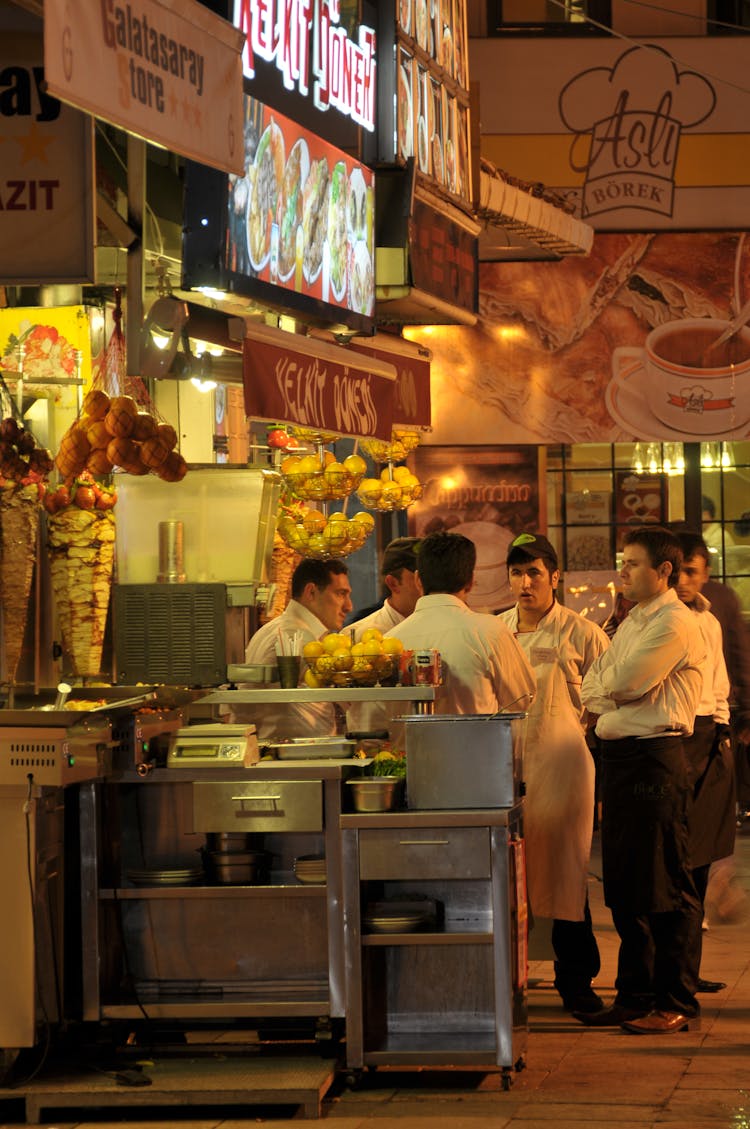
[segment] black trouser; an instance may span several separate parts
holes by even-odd
[[[693,897],[691,904],[671,912],[636,915],[612,909],[612,918],[621,941],[616,982],[616,1003],[628,1008],[648,1010],[654,1008],[665,1011],[675,1011],[690,1016],[697,1015],[699,1008],[695,995],[700,961],[702,912],[699,900]]]
[[[675,1011],[692,1017],[699,1011],[695,995],[701,952],[702,905],[693,881],[688,842],[688,820],[693,795],[681,740],[675,737],[657,737],[640,740],[632,738],[602,742],[603,788],[602,852],[605,899],[621,942],[616,983],[616,1003],[629,1008]]]
[[[593,930],[591,913],[587,896],[583,921],[573,921],[562,919],[553,919],[551,939],[554,952],[555,987],[563,999],[574,996],[589,988],[592,981],[600,971],[600,954]]]

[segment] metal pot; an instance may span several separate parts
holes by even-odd
[[[260,881],[267,858],[265,852],[243,851],[209,851],[210,870],[214,880],[218,884],[254,884]]]
[[[391,776],[367,777],[366,776],[347,780],[347,785],[351,790],[354,810],[358,812],[376,812],[392,810],[400,800],[402,791],[403,781],[401,777]]]
[[[217,833],[206,833],[206,844],[209,851],[227,852],[246,851],[250,845],[250,833],[244,832],[217,832]]]

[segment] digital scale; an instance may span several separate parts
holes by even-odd
[[[258,762],[260,757],[255,725],[208,723],[181,728],[170,738],[167,756],[167,767],[180,768],[212,767],[219,764],[235,767],[248,767]]]

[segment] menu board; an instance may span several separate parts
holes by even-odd
[[[225,262],[227,270],[371,319],[374,315],[375,289],[374,266],[374,173],[352,158],[255,99],[245,95],[244,106],[245,176],[229,178],[228,214]]]
[[[397,157],[403,160],[416,156],[418,174],[431,180],[450,194],[468,202],[471,198],[469,127],[469,77],[468,73],[466,7],[465,0],[400,0],[398,5],[397,94]]]

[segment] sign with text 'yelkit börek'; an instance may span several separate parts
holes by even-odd
[[[242,138],[242,34],[228,23],[193,0],[46,0],[44,25],[45,73],[49,90],[64,101],[176,153],[230,173],[242,173],[244,158]]]

